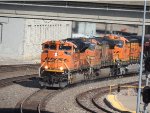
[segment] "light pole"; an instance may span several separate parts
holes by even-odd
[[[144,43],[145,29],[145,23],[146,9],[146,0],[144,0],[144,8],[143,21],[142,35],[142,39],[141,50],[140,63],[140,70],[139,81],[138,90],[137,103],[137,107],[136,105],[137,109],[136,107],[136,113],[139,113],[140,103],[141,97],[140,99],[141,95],[141,83],[142,79],[141,81],[142,77],[142,69],[143,65],[142,67],[143,59],[143,55]]]

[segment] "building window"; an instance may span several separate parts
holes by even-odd
[[[2,37],[3,25],[4,24],[0,23],[0,45],[2,42]]]
[[[146,25],[145,34],[150,34],[150,26],[148,25]]]

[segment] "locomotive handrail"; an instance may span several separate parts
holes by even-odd
[[[89,59],[87,55],[86,57],[86,60],[88,63],[90,67],[92,67],[88,59]],[[90,56],[89,55],[89,57],[90,57]]]
[[[63,59],[64,66],[65,65],[67,68],[69,72],[70,70],[69,68]]]
[[[40,66],[39,71],[39,77],[41,77],[40,71],[43,66],[46,62],[45,62]]]

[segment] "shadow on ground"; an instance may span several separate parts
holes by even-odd
[[[54,90],[58,90],[62,88],[58,87],[41,87],[41,85],[39,83],[38,79],[34,77],[32,78],[31,78],[28,80],[22,81],[18,81],[14,83],[17,84],[18,84],[24,87],[33,88],[47,89]],[[0,111],[0,113],[1,113],[1,112]]]
[[[15,82],[15,83],[25,87],[36,88],[40,88],[41,87],[38,81],[34,76],[33,78],[31,78],[27,80],[23,81],[19,81]]]
[[[0,113],[20,113],[22,112],[18,109],[6,108],[0,108]],[[38,113],[38,111],[34,110],[29,110],[25,109],[24,111],[23,109],[23,113]],[[45,111],[41,111],[41,113],[55,113],[53,112]]]

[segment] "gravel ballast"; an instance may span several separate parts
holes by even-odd
[[[77,95],[83,92],[93,89],[107,86],[112,85],[120,84],[136,81],[138,80],[138,78],[136,75],[135,77],[119,78],[119,79],[104,81],[93,83],[91,83],[89,84],[76,87],[66,90],[58,94],[50,100],[49,101],[46,106],[46,111],[52,112],[67,113],[85,113],[85,112],[87,113],[87,111],[86,111],[77,105],[76,101],[75,100]]]
[[[20,101],[24,99],[24,98],[28,96],[39,89],[37,86],[37,88],[33,87],[34,88],[30,87],[26,87],[24,86],[25,84],[23,85],[16,84],[3,88],[0,89],[0,109],[2,109],[15,108],[16,104]]]

